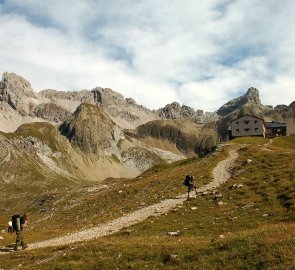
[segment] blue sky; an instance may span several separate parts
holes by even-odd
[[[188,0],[74,0],[8,0],[0,1],[0,72],[8,71],[17,73],[29,80],[36,91],[49,88],[60,90],[74,90],[91,89],[97,86],[111,88],[127,97],[133,97],[138,103],[154,109],[175,101],[206,111],[214,111],[230,99],[245,93],[250,86],[259,88],[261,100],[265,105],[289,104],[295,100],[294,84],[295,80],[295,1],[291,0],[278,1],[274,0],[206,0],[202,1]]]

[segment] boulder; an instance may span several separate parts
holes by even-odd
[[[167,235],[170,236],[179,236],[181,232],[178,230],[177,231],[167,232]]]

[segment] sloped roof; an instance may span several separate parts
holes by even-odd
[[[264,125],[265,123],[264,119],[261,118],[253,115],[245,114],[229,122],[231,123],[238,120],[239,119],[245,116],[249,116],[263,121]]]
[[[275,122],[273,121],[271,122],[266,122],[266,127],[269,128],[284,127],[288,126],[287,125],[286,123]]]

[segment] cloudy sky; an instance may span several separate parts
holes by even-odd
[[[174,101],[207,111],[214,111],[230,99],[245,93],[250,86],[259,88],[261,101],[265,104],[289,104],[295,100],[295,0],[199,0],[9,0],[0,0],[0,70],[1,74],[5,71],[14,72],[28,79],[36,91],[48,88],[63,90],[72,90],[91,89],[98,86],[111,88],[127,97],[132,97],[139,103],[151,108],[158,108]]]

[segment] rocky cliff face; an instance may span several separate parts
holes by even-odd
[[[41,169],[47,172],[42,176],[45,180],[52,172],[67,177],[84,177],[94,179],[103,179],[110,176],[115,177],[132,177],[158,163],[175,161],[184,158],[183,154],[190,155],[194,152],[201,152],[209,150],[222,138],[226,140],[228,126],[230,121],[245,113],[261,117],[268,121],[273,121],[287,122],[289,133],[295,133],[295,101],[289,105],[279,105],[274,108],[262,105],[259,96],[258,89],[250,88],[245,95],[231,100],[214,113],[204,113],[184,105],[174,102],[156,111],[151,111],[144,107],[139,105],[131,98],[125,98],[120,94],[108,88],[95,88],[90,91],[65,92],[53,90],[45,90],[40,93],[35,93],[28,81],[13,73],[4,73],[0,86],[0,131],[9,132],[17,130],[13,135],[0,132],[0,158],[1,166],[0,174],[4,175],[5,171],[19,170],[13,177],[20,179],[29,179],[30,175],[24,175],[33,168],[38,180]],[[59,128],[46,122],[64,123]],[[125,135],[122,128],[129,128],[130,137]],[[46,123],[21,124],[39,121]],[[99,175],[96,173],[99,167]]]
[[[49,100],[53,103],[63,107],[67,109],[68,111],[73,112],[74,112],[81,103],[98,104],[98,100],[94,93],[91,91],[86,90],[76,91],[60,91],[51,89],[47,89],[40,92],[39,93],[40,96],[44,97]]]
[[[37,93],[34,92],[29,82],[23,78],[13,73],[9,73],[5,72],[0,83],[0,131],[8,132],[12,132],[16,130],[21,124],[32,122],[45,121],[37,117],[36,117],[33,111],[35,107],[42,103],[48,101],[41,98],[39,98]]]
[[[19,76],[13,73],[9,73],[5,72],[0,83],[0,101],[3,101],[10,105],[12,109],[18,111],[21,115],[25,116],[29,115],[32,109],[35,105],[39,103],[38,98],[31,87],[30,82]]]
[[[158,118],[156,114],[143,106],[137,104],[132,98],[128,98],[124,99],[122,95],[110,89],[106,88],[105,89],[101,88],[96,88],[91,91],[96,93],[99,103],[102,108],[113,120],[115,122],[120,126],[124,128],[134,128],[139,125]]]
[[[69,119],[72,115],[73,114],[62,107],[53,103],[49,102],[50,103],[43,103],[35,107],[33,111],[34,115],[39,118],[43,119],[47,121],[54,122],[58,123],[63,122],[67,119]]]
[[[265,110],[270,109],[267,107],[262,105],[259,96],[259,92],[256,88],[250,87],[252,88],[249,88],[245,95],[239,97],[229,101],[217,110],[217,114],[221,116],[222,117],[226,116],[236,111],[248,106],[251,106],[256,108],[257,112],[261,110]]]
[[[108,88],[103,88],[97,87],[89,91],[85,90],[77,92],[65,92],[53,90],[45,90],[40,92],[40,95],[51,100],[54,103],[65,108],[70,111],[74,112],[77,107],[82,103],[87,103],[95,105],[101,107],[112,119],[116,124],[123,128],[134,128],[139,125],[158,118],[157,114],[144,107],[137,104],[133,99],[129,98],[124,99],[122,95]]]
[[[274,108],[262,105],[259,97],[259,93],[257,89],[252,87],[242,96],[229,101],[213,113],[204,113],[200,110],[196,111],[191,107],[174,102],[156,111],[152,111],[138,104],[131,98],[125,98],[120,94],[108,88],[104,88],[96,87],[90,91],[86,90],[72,92],[68,92],[52,90],[45,90],[38,93],[34,92],[29,82],[21,77],[13,73],[4,73],[3,78],[0,84],[0,131],[10,132],[16,130],[19,125],[29,122],[44,121],[56,122],[60,124],[71,116],[82,103],[90,104],[99,108],[115,123],[118,128],[125,129],[134,129],[148,122],[160,119],[169,120],[181,120],[190,119],[199,124],[209,124],[211,129],[214,124],[222,138],[226,138],[228,123],[235,118],[243,114],[250,114],[263,118],[267,121],[284,121],[290,123],[290,126],[294,126],[294,104],[287,105],[281,105]]]
[[[295,118],[295,101],[293,101],[289,106],[285,105],[277,105],[274,109],[269,111],[269,114],[279,114],[283,117],[281,118]]]
[[[179,119],[184,118],[182,119],[191,118],[198,118],[204,115],[202,110],[198,110],[196,111],[192,108],[188,106],[185,105],[181,106],[178,102],[174,102],[172,103],[167,105],[163,108],[161,108],[156,111],[160,118],[165,119]]]
[[[86,90],[71,92],[60,91],[48,89],[37,93],[33,90],[30,83],[22,77],[15,74],[5,72],[0,83],[0,131],[11,132],[16,130],[18,126],[24,123],[39,121],[52,121],[57,123],[61,123],[68,117],[70,113],[74,113],[78,106],[82,103],[92,104],[102,108],[111,118],[117,125],[123,128],[136,128],[137,126],[152,120],[160,118],[156,113],[138,104],[131,98],[125,98],[120,94],[110,89],[97,87],[90,91]],[[13,119],[16,121],[11,121]]]
[[[70,142],[77,144],[84,152],[89,153],[100,154],[104,150],[111,147],[115,146],[119,140],[122,136],[122,132],[112,120],[108,116],[102,109],[92,104],[82,103],[76,110],[72,118],[64,123],[61,128],[62,133],[67,136]]]

